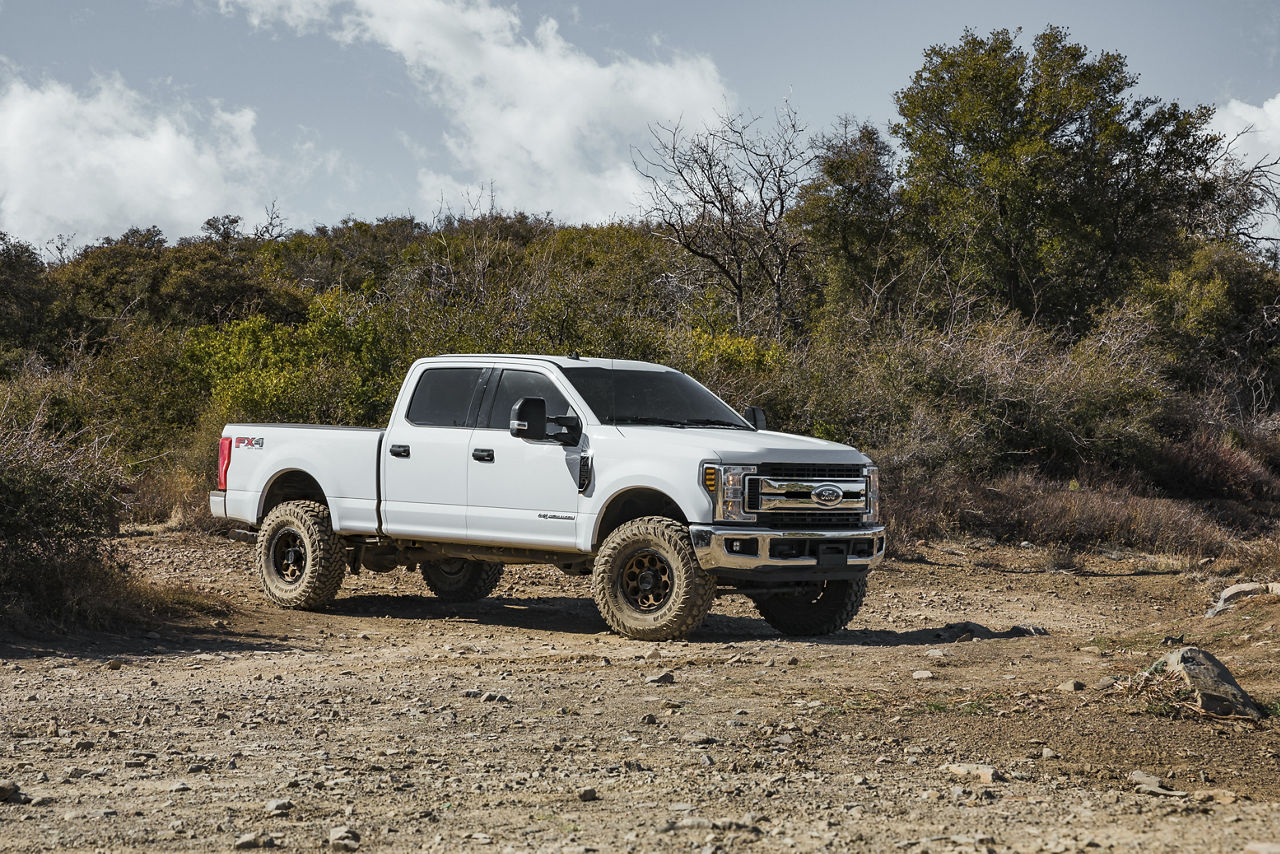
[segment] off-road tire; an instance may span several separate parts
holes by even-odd
[[[428,587],[439,599],[449,602],[469,602],[485,598],[493,592],[500,582],[505,567],[501,563],[455,558],[420,563],[419,568]]]
[[[798,594],[777,594],[757,599],[754,604],[762,617],[777,630],[788,636],[815,636],[831,634],[844,628],[861,607],[866,591],[866,573],[850,579],[829,580],[818,586],[806,586]]]
[[[259,532],[255,546],[255,559],[266,594],[275,604],[288,609],[315,610],[323,607],[332,601],[341,585],[346,571],[345,556],[341,541],[333,531],[329,509],[318,502],[299,500],[280,503],[268,513]],[[291,553],[294,559],[290,560],[285,556]]]
[[[652,516],[632,520],[620,526],[606,538],[595,559],[592,577],[592,596],[601,614],[613,631],[630,638],[657,641],[684,638],[701,624],[712,605],[717,585],[714,577],[703,570],[697,560],[686,527],[671,518]],[[655,567],[661,577],[662,596],[659,601],[648,600],[647,607],[636,601],[635,569],[637,565]],[[631,599],[624,588],[632,589]]]

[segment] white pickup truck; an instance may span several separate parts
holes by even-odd
[[[865,455],[844,444],[764,430],[764,413],[756,406],[740,415],[691,377],[667,367],[642,362],[548,356],[460,355],[420,359],[408,370],[386,430],[297,425],[230,424],[219,443],[218,489],[210,494],[211,513],[256,527],[256,560],[267,596],[285,608],[316,609],[333,600],[345,574],[416,566],[435,595],[454,602],[481,599],[495,590],[505,564],[551,563],[571,575],[591,575],[593,599],[611,628],[634,639],[661,640],[684,637],[701,623],[717,593],[744,593],[773,627],[789,635],[819,635],[841,630],[862,605],[868,572],[884,556],[884,529],[879,520],[878,472]]]

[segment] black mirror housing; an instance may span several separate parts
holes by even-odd
[[[571,414],[551,417],[548,421],[566,429],[562,431],[550,434],[549,437],[567,446],[572,446],[578,443],[582,435],[582,427],[581,420],[577,415]]]
[[[752,425],[757,430],[766,430],[767,422],[765,411],[760,406],[752,405],[745,408],[743,415],[746,421]]]
[[[546,403],[543,398],[535,397],[522,398],[512,407],[510,415],[510,433],[514,436],[531,440],[541,440],[547,438],[547,429]]]

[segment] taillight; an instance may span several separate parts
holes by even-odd
[[[232,441],[231,437],[224,437],[220,439],[219,448],[218,473],[218,483],[217,488],[220,490],[226,490],[227,486],[227,479],[228,471],[231,459]]]

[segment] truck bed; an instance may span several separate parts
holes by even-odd
[[[379,529],[377,509],[379,493],[379,452],[384,431],[380,429],[293,424],[228,424],[221,435],[231,439],[232,448],[222,509],[227,517],[255,525],[261,521],[262,502],[271,484],[280,478],[309,476],[317,482],[328,500],[334,529],[341,534],[377,533]],[[210,510],[219,516],[219,508],[214,504]]]

